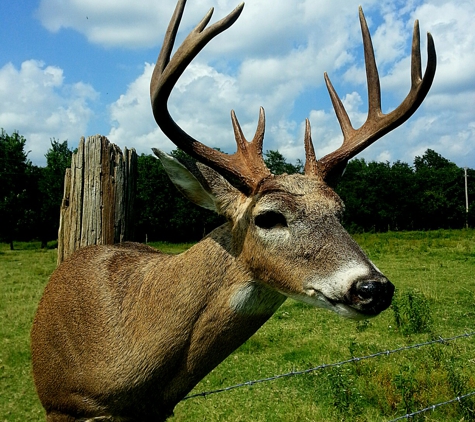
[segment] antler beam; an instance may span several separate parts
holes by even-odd
[[[150,88],[152,107],[155,120],[164,133],[181,149],[218,172],[236,187],[247,193],[254,191],[261,180],[271,175],[262,158],[262,145],[264,133],[265,119],[264,112],[261,107],[257,131],[253,141],[249,142],[245,139],[234,112],[231,115],[238,148],[236,154],[228,155],[208,147],[185,133],[174,121],[168,111],[167,102],[173,88],[179,78],[189,64],[211,39],[231,26],[238,18],[244,6],[243,2],[232,12],[224,18],[207,28],[213,12],[212,8],[193,31],[189,34],[170,60],[171,53],[186,2],[186,0],[179,0],[165,36],[164,42],[153,73]]]
[[[421,63],[419,23],[415,21],[413,34],[411,68],[411,89],[407,96],[397,108],[388,114],[383,114],[381,108],[380,83],[371,38],[363,12],[360,6],[359,13],[363,39],[368,90],[368,116],[364,124],[358,129],[354,129],[343,105],[331,83],[327,74],[325,72],[325,80],[344,138],[343,143],[338,149],[318,160],[318,166],[314,164],[308,166],[318,168],[321,174],[328,183],[333,184],[340,175],[348,160],[363,150],[377,140],[406,121],[418,108],[427,94],[432,84],[436,68],[436,53],[433,39],[430,33],[427,34],[428,38],[427,48],[428,54],[428,60],[424,76],[422,78]]]

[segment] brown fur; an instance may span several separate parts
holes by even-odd
[[[312,277],[326,277],[339,262],[356,260],[369,267],[373,278],[375,271],[365,256],[338,223],[337,215],[341,212],[341,200],[319,180],[298,175],[276,177],[263,186],[262,192],[248,198],[233,188],[220,176],[211,171],[206,176],[221,211],[230,220],[185,253],[175,256],[163,254],[147,246],[131,243],[112,246],[94,246],[79,250],[53,273],[39,305],[32,329],[32,350],[34,375],[37,391],[50,421],[86,420],[93,417],[116,421],[160,421],[172,414],[174,406],[209,372],[256,331],[285,300],[285,296],[304,295],[304,281]],[[285,215],[289,222],[285,232],[285,237],[273,243],[271,230],[262,231],[253,222],[260,208],[271,208]],[[349,298],[346,286],[344,301]],[[379,275],[383,284],[388,281]]]

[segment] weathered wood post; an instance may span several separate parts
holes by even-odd
[[[109,142],[106,137],[96,135],[80,141],[78,151],[72,155],[71,168],[66,170],[65,176],[64,191],[60,214],[60,224],[58,236],[58,265],[76,250],[87,245],[102,244],[112,244],[133,239],[133,210],[135,197],[137,165],[137,155],[134,149],[129,150],[124,147],[124,153],[115,145]]]

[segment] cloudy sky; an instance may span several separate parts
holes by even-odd
[[[410,87],[410,49],[414,19],[420,20],[423,66],[426,60],[426,32],[432,32],[438,56],[438,67],[432,88],[423,104],[409,121],[371,146],[359,156],[368,160],[413,162],[414,157],[431,148],[461,166],[475,167],[475,1],[469,0],[247,0],[241,17],[231,28],[213,40],[189,67],[177,84],[170,99],[171,114],[181,127],[197,139],[211,146],[217,146],[230,153],[235,150],[229,111],[234,109],[249,140],[254,134],[260,105],[265,108],[267,121],[264,149],[279,149],[291,162],[303,156],[303,126],[305,118],[310,118],[317,155],[321,157],[339,146],[342,136],[324,85],[323,72],[328,73],[356,128],[365,121],[367,108],[365,75],[357,6],[363,6],[372,35],[381,82],[383,111],[388,113],[404,99]],[[17,131],[26,138],[30,159],[37,165],[45,165],[44,156],[53,137],[75,147],[81,136],[102,134],[121,147],[135,148],[139,153],[149,153],[153,146],[168,151],[174,148],[157,127],[151,112],[148,89],[151,74],[169,20],[175,6],[175,0],[9,0],[1,2],[0,49],[0,127],[9,133]],[[179,43],[211,7],[215,8],[212,23],[235,8],[240,0],[188,0],[178,38]]]

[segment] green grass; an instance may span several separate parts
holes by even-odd
[[[56,265],[56,250],[39,250],[39,244],[16,244],[14,251],[10,251],[8,245],[0,243],[0,421],[27,421],[44,420],[42,408],[37,398],[32,380],[30,364],[29,335],[34,313],[44,287],[51,273]]]
[[[258,332],[203,380],[193,392],[207,391],[295,370],[300,370],[429,340],[475,331],[475,230],[455,231],[411,232],[356,235],[356,239],[373,261],[397,287],[395,305],[376,318],[361,322],[349,321],[329,312],[288,300]],[[178,404],[173,421],[383,421],[475,390],[475,337],[435,345],[264,383],[202,398],[189,399]],[[49,275],[55,266],[56,250],[27,249],[27,245],[15,245],[20,250],[8,251],[8,245],[0,245],[0,421],[43,421],[43,413],[34,391],[30,369],[29,332],[36,305]],[[445,406],[412,419],[428,421],[474,421],[475,398]],[[152,244],[167,252],[177,253],[190,245],[163,244]]]

